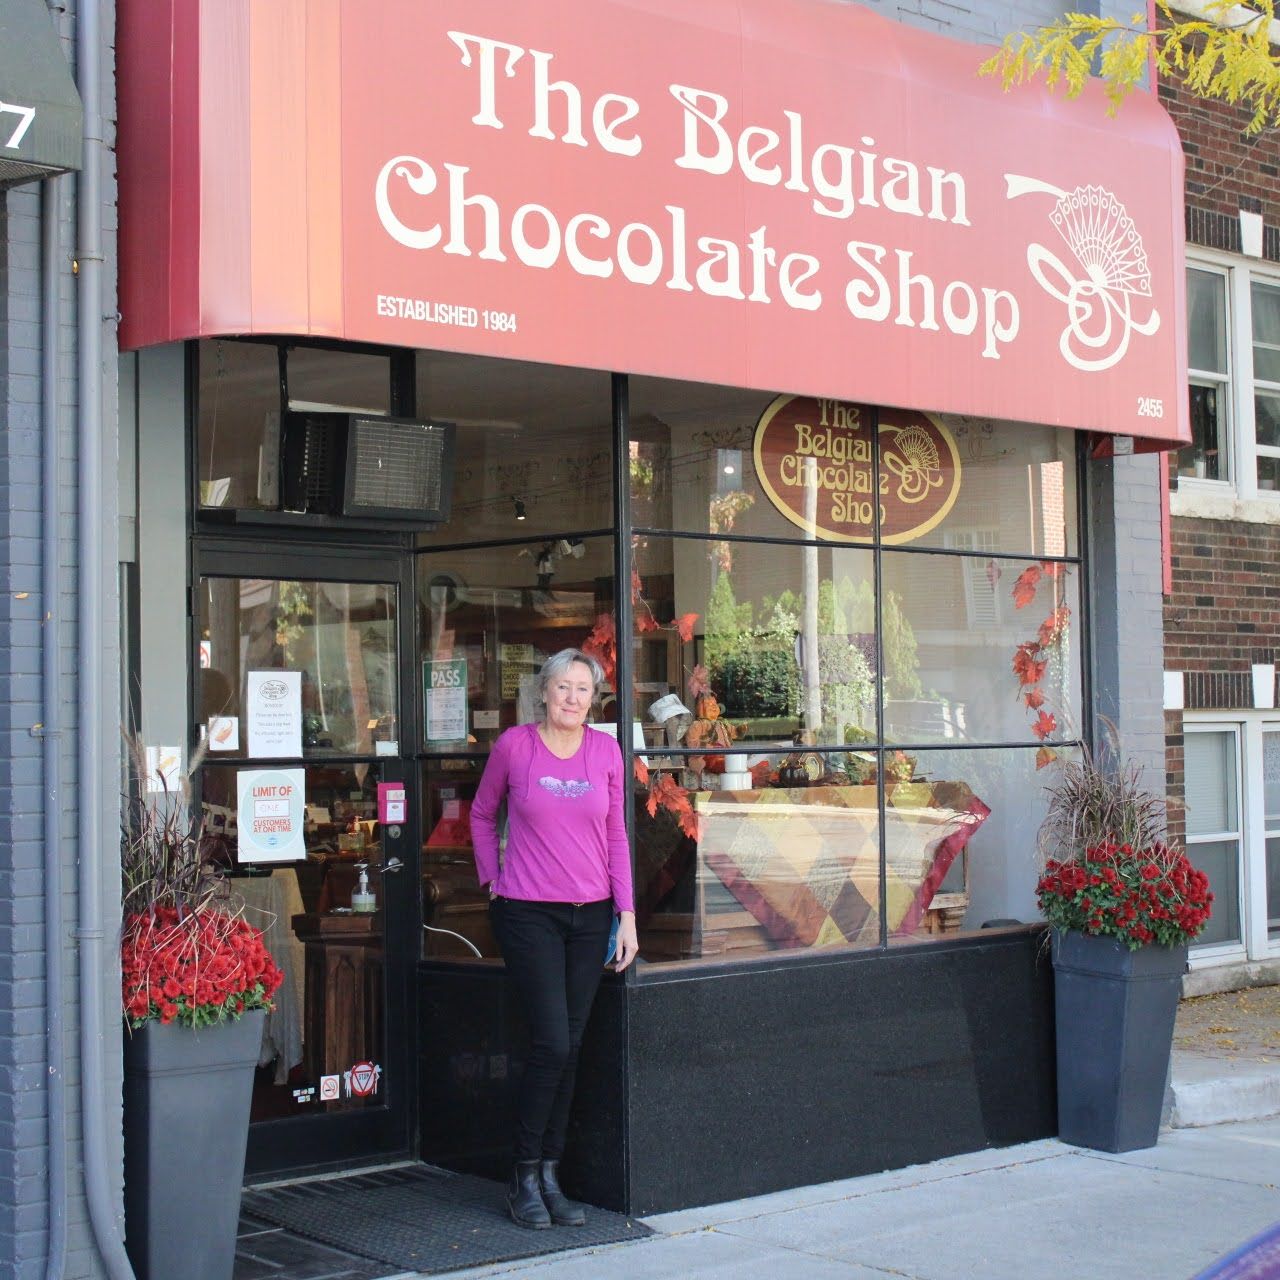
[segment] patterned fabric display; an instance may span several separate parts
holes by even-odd
[[[701,858],[780,947],[817,947],[842,944],[873,945],[879,941],[879,865],[877,796],[875,786],[833,786],[696,794],[694,802],[701,821]],[[890,934],[914,931],[957,855],[991,811],[962,782],[889,783],[886,788],[887,884],[886,912]]]

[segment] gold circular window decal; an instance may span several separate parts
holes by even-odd
[[[786,518],[809,535],[865,544],[873,541],[878,502],[882,543],[906,544],[938,526],[958,498],[962,466],[953,436],[936,416],[913,410],[879,409],[880,476],[878,486],[873,475],[871,424],[875,416],[870,406],[823,398],[780,395],[769,405],[756,426],[753,447],[756,472],[769,499]]]

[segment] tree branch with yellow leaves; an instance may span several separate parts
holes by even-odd
[[[979,67],[980,75],[999,76],[1005,89],[1042,77],[1051,88],[1062,88],[1070,99],[1079,95],[1093,73],[1104,82],[1113,115],[1128,94],[1141,85],[1151,58],[1158,75],[1179,80],[1198,97],[1246,107],[1253,113],[1245,132],[1255,134],[1280,122],[1280,68],[1270,42],[1275,0],[1257,0],[1248,10],[1231,0],[1208,0],[1202,18],[1183,18],[1160,0],[1156,4],[1164,24],[1149,29],[1145,14],[1135,14],[1127,25],[1117,19],[1072,12],[1049,25],[1008,35],[999,50]]]

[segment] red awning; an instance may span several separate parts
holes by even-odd
[[[1097,85],[1074,103],[1033,88],[1007,94],[975,73],[984,50],[897,25],[856,4],[819,0],[523,0],[385,0],[376,7],[350,0],[118,0],[122,347],[233,333],[307,335],[495,355],[1074,427],[1172,442],[1187,441],[1181,149],[1173,126],[1153,98],[1138,93],[1113,120]]]

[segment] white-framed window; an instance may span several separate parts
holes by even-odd
[[[1185,493],[1218,493],[1275,504],[1280,519],[1280,267],[1198,249],[1188,257],[1187,278],[1189,403],[1193,442],[1170,456],[1170,476]],[[1189,510],[1185,514],[1208,514]]]
[[[1215,897],[1211,920],[1191,953],[1197,966],[1239,959],[1259,960],[1280,955],[1280,715],[1274,710],[1235,713],[1187,712],[1184,718],[1184,791],[1187,853],[1192,863],[1207,872]]]

